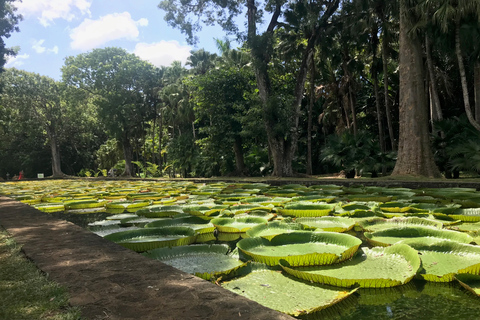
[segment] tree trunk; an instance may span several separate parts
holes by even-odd
[[[352,115],[353,132],[355,137],[357,136],[358,129],[357,128],[357,123],[355,105],[355,100],[352,92],[351,83],[349,83],[348,92],[348,98],[351,111]]]
[[[49,139],[52,158],[52,177],[60,177],[65,176],[61,169],[60,151],[59,151],[57,139],[55,130],[56,129],[47,127],[47,135]]]
[[[313,171],[312,164],[312,124],[313,108],[315,100],[315,68],[314,53],[313,53],[310,65],[311,78],[310,83],[310,98],[308,111],[307,132],[307,150],[306,173],[308,175],[312,175]]]
[[[392,175],[398,176],[409,175],[411,176],[442,177],[433,159],[433,155],[430,146],[428,127],[428,111],[425,102],[424,74],[423,69],[422,53],[420,41],[413,35],[408,34],[409,27],[411,18],[407,16],[407,4],[408,0],[400,0],[400,48],[399,52],[400,58],[400,111],[399,115],[400,129],[399,145],[397,161],[394,169]]]
[[[458,62],[461,79],[462,90],[465,110],[468,119],[472,126],[476,129],[480,131],[480,124],[474,119],[472,111],[470,106],[468,88],[465,69],[463,61],[462,53],[460,43],[460,24],[457,20],[455,32],[455,50]]]
[[[268,73],[274,39],[274,30],[278,22],[278,18],[281,14],[282,2],[277,2],[273,15],[266,31],[260,36],[257,35],[256,23],[258,17],[255,0],[247,0],[246,4],[247,8],[248,29],[247,34],[247,43],[251,53],[258,87],[260,100],[262,101],[264,113],[264,120],[266,128],[268,142],[271,149],[274,166],[273,176],[293,176],[292,162],[297,146],[299,132],[298,132],[300,109],[303,96],[309,61],[312,55],[312,51],[319,36],[319,31],[328,24],[328,20],[337,9],[339,5],[339,0],[333,1],[328,5],[309,36],[296,77],[296,84],[293,94],[294,100],[289,112],[290,127],[285,129],[284,134],[275,133],[274,127],[278,125],[273,117],[270,116],[277,106],[276,101],[277,98],[272,91],[271,80]]]
[[[378,84],[378,75],[375,69],[373,71],[374,88],[375,100],[377,115],[377,122],[379,134],[379,139],[380,149],[382,153],[385,153],[386,151],[385,139],[384,134],[382,116],[382,112],[380,104],[380,98]]]
[[[387,123],[392,150],[397,150],[397,145],[394,134],[392,117],[389,98],[388,81],[388,61],[387,54],[388,44],[386,40],[385,32],[384,30],[384,35],[382,43],[382,54],[384,85],[384,91],[385,107],[386,113]]]
[[[129,176],[129,177],[133,175],[132,156],[132,148],[130,140],[126,134],[125,132],[124,135],[122,139],[122,143],[125,162],[125,170],[122,175],[125,176]]]
[[[474,72],[474,77],[475,97],[475,117],[476,121],[480,123],[480,61],[476,61],[475,63]]]
[[[244,156],[243,151],[242,140],[240,136],[236,136],[235,138],[233,147],[235,155],[236,173],[239,175],[245,175],[245,169]]]
[[[163,161],[162,148],[163,130],[163,110],[161,110],[160,113],[160,117],[158,126],[159,128],[159,155],[158,153],[159,159],[159,167],[163,172]]]
[[[433,62],[431,51],[431,45],[430,40],[428,34],[425,37],[425,43],[427,63],[429,75],[430,83],[429,90],[430,88],[430,93],[431,99],[430,97],[431,111],[431,117],[432,123],[443,119],[442,109],[441,108],[440,101],[436,84],[435,77]]]

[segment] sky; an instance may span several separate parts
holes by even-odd
[[[200,41],[196,47],[189,46],[185,40],[185,36],[178,30],[168,26],[163,17],[165,13],[157,7],[160,0],[23,0],[14,3],[24,20],[19,23],[20,32],[15,32],[5,41],[7,47],[20,47],[17,57],[9,58],[5,68],[13,67],[51,77],[57,80],[61,80],[61,68],[66,57],[88,52],[95,48],[120,47],[157,66],[170,66],[174,60],[178,60],[185,64],[191,50],[197,50],[202,48],[213,53],[217,52],[214,38],[221,39],[225,38],[224,34],[219,27],[206,27],[198,34]]]

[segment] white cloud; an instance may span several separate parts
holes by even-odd
[[[54,46],[53,48],[47,50],[47,52],[54,53],[54,54],[58,54],[59,50],[58,46]]]
[[[137,21],[133,21],[129,12],[124,12],[122,13],[115,13],[104,16],[97,20],[86,19],[76,28],[71,31],[70,36],[72,40],[71,44],[71,48],[86,51],[100,46],[110,41],[119,39],[136,40],[139,34],[138,26],[144,26],[148,25],[148,20],[144,18]]]
[[[35,52],[40,54],[46,51],[46,47],[42,46],[45,40],[43,39],[37,41],[35,40],[33,40],[32,48],[33,48]]]
[[[43,39],[39,39],[41,40],[33,40],[32,43],[32,47],[36,53],[41,54],[47,52],[47,53],[51,53],[58,54],[58,50],[59,50],[58,46],[54,46],[53,48],[49,49],[48,49],[42,44],[46,41]]]
[[[24,64],[24,61],[29,58],[29,55],[27,54],[24,54],[15,56],[9,56],[7,57],[7,61],[5,65],[6,68],[14,67],[18,67]]]
[[[190,55],[191,47],[187,46],[182,46],[176,41],[166,41],[162,40],[161,42],[149,44],[145,43],[138,43],[135,48],[134,53],[135,54],[142,59],[148,61],[157,67],[162,66],[170,66],[173,61],[181,61],[183,65],[186,63],[187,59]]]
[[[77,15],[90,15],[90,7],[93,0],[22,0],[22,2],[14,2],[20,13],[27,17],[32,16],[37,18],[43,26],[48,26],[56,19],[63,19],[69,21],[73,20]]]
[[[141,27],[148,26],[149,21],[147,20],[149,19],[144,18],[139,19],[137,22],[136,22],[138,26],[143,26]]]

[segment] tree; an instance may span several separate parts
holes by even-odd
[[[465,111],[468,119],[471,125],[480,131],[480,123],[476,121],[470,105],[469,91],[468,86],[463,54],[462,50],[461,31],[462,24],[471,17],[473,17],[476,25],[480,19],[480,3],[475,0],[444,0],[433,3],[427,1],[427,8],[432,9],[433,7],[433,22],[440,26],[440,27],[443,32],[447,32],[450,26],[453,26],[455,38],[455,54],[457,59],[460,75]]]
[[[242,130],[243,130],[242,118],[248,110],[250,102],[245,99],[246,92],[252,92],[251,83],[253,75],[248,70],[231,67],[225,67],[212,70],[204,75],[192,78],[189,83],[193,88],[192,95],[195,101],[195,111],[197,122],[205,124],[198,129],[205,137],[202,142],[210,144],[215,148],[217,157],[227,158],[232,149],[235,155],[236,175],[242,175],[246,174],[244,158]]]
[[[392,175],[405,175],[435,177],[440,177],[440,173],[433,159],[433,155],[430,146],[428,127],[428,114],[425,96],[423,62],[423,56],[421,44],[418,36],[415,31],[412,31],[412,21],[416,21],[419,19],[414,16],[413,9],[416,1],[408,0],[400,0],[400,111],[399,115],[400,129],[400,133],[398,155],[397,161]]]
[[[58,137],[64,115],[64,103],[61,101],[62,91],[61,85],[52,79],[41,75],[11,68],[3,72],[2,79],[3,91],[1,95],[1,103],[8,108],[15,109],[32,119],[44,129],[46,133],[51,152],[52,166],[52,175],[55,177],[63,176],[61,165]]]
[[[156,88],[158,79],[157,74],[158,70],[150,64],[120,48],[106,48],[102,49],[95,49],[91,52],[72,57],[67,57],[62,71],[65,83],[75,86],[88,92],[93,96],[93,102],[98,108],[98,114],[112,138],[116,138],[122,143],[125,162],[125,170],[124,175],[130,176],[133,174],[132,159],[133,148],[131,139],[135,136],[141,136],[145,134],[143,128],[144,124],[155,117],[155,106],[157,98]]]
[[[19,32],[18,23],[22,20],[22,16],[15,13],[17,9],[13,4],[14,0],[0,0],[0,59],[0,72],[2,72],[8,56],[12,56],[16,55],[16,50],[11,48],[6,48],[4,39],[10,37],[12,32]]]
[[[320,1],[307,1],[289,2],[284,0],[276,1],[263,1],[248,0],[244,3],[247,7],[242,7],[242,3],[237,1],[196,1],[164,0],[158,6],[166,11],[165,19],[170,25],[180,28],[187,37],[187,41],[193,44],[196,40],[195,33],[200,27],[200,21],[209,24],[218,23],[229,33],[234,33],[245,39],[251,54],[256,77],[259,96],[263,106],[266,131],[274,165],[273,175],[280,176],[293,176],[292,161],[297,149],[300,107],[305,90],[305,84],[309,62],[312,57],[313,48],[322,34],[323,29],[328,25],[331,17],[339,6],[340,0]],[[306,44],[298,49],[298,66],[295,72],[295,84],[288,97],[282,96],[277,93],[270,74],[272,58],[278,48],[275,47],[275,32],[280,26],[298,30],[296,34],[301,35]],[[233,22],[235,17],[245,9],[247,13],[247,33],[242,35],[238,33],[238,28]],[[270,18],[265,31],[259,33],[258,26],[265,13],[270,13]],[[292,19],[283,23],[279,20],[282,14],[288,14]],[[191,19],[192,15],[196,18],[196,23]]]

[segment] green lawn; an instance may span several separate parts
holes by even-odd
[[[14,240],[4,229],[0,229],[0,319],[7,319],[11,320],[18,319],[39,319],[60,320],[81,319],[79,308],[72,308],[68,303],[68,296],[66,290],[56,283],[49,281],[45,275],[31,262],[22,254],[21,249]]]

